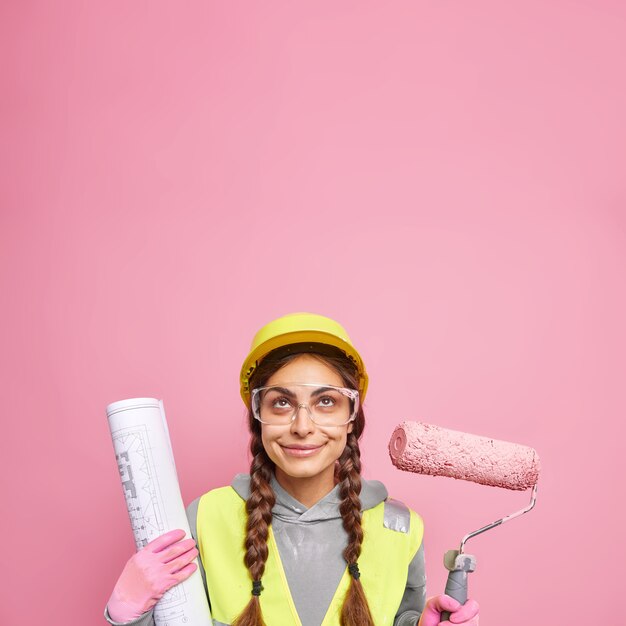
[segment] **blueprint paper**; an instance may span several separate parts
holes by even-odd
[[[107,415],[123,489],[137,550],[164,533],[177,528],[185,530],[187,539],[191,535],[178,481],[165,413],[162,401],[151,398],[135,398],[115,402],[107,406]],[[200,571],[201,564],[196,557],[195,562],[198,568],[188,579],[170,589],[156,605],[154,615],[156,626],[211,626],[212,621]]]

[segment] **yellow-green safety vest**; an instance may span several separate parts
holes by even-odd
[[[204,567],[214,625],[230,625],[250,600],[252,584],[249,573],[244,564],[244,548],[246,519],[245,502],[231,486],[210,490],[200,498],[197,514],[197,538],[202,563]],[[421,544],[423,536],[423,520],[417,513],[404,507],[410,514],[408,528],[402,528],[405,532],[386,527],[384,523],[385,507],[387,503],[383,501],[374,507],[363,512],[362,523],[364,534],[361,553],[358,562],[362,582],[371,612],[376,626],[392,626],[405,590],[409,565]],[[302,626],[291,595],[273,532],[270,525],[268,541],[269,552],[262,581],[263,589],[260,600],[264,620],[268,626]],[[340,626],[341,608],[351,577],[346,567],[321,626]]]

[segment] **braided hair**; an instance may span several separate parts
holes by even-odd
[[[272,517],[271,512],[276,500],[270,481],[275,466],[264,449],[261,438],[261,425],[248,408],[248,424],[251,435],[250,450],[252,457],[250,469],[250,494],[246,502],[247,517],[244,561],[252,580],[252,595],[249,602],[234,622],[232,626],[265,626],[260,605],[259,596],[262,590],[262,579],[268,555],[267,541]],[[351,576],[350,584],[342,606],[340,621],[341,626],[375,626],[361,582],[358,564],[363,538],[361,522],[361,465],[358,441],[363,432],[365,420],[362,406],[360,405],[345,447],[336,465],[335,477],[339,485],[340,511],[348,540],[343,556]],[[274,350],[262,360],[250,378],[250,387],[263,386],[274,373],[304,351],[321,360],[338,372],[346,385],[352,388],[358,388],[358,373],[355,366],[341,350],[322,344],[318,346],[309,344],[300,346],[296,344]]]

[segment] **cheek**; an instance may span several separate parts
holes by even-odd
[[[261,439],[264,449],[265,447],[266,452],[270,446],[272,440],[272,436],[270,431],[268,431],[267,427],[263,424],[261,431]]]
[[[273,451],[273,449],[275,446],[275,441],[279,433],[276,431],[276,427],[272,428],[272,426],[262,425],[261,432],[261,441],[264,448],[269,457],[274,461],[276,460],[276,456]]]
[[[346,446],[347,440],[347,433],[345,430],[342,434],[333,439],[333,447],[336,457],[339,458],[343,452]]]

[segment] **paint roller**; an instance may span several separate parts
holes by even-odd
[[[475,482],[480,484],[522,491],[532,488],[530,504],[525,508],[463,536],[459,550],[449,550],[444,556],[444,565],[449,572],[445,593],[464,605],[467,599],[467,575],[475,570],[476,562],[475,556],[464,552],[466,542],[471,538],[527,512],[535,506],[540,465],[537,452],[530,447],[447,429],[422,422],[406,421],[396,427],[389,442],[390,457],[394,465],[401,470],[435,476],[443,476]],[[450,612],[443,612],[442,621],[449,618]]]

